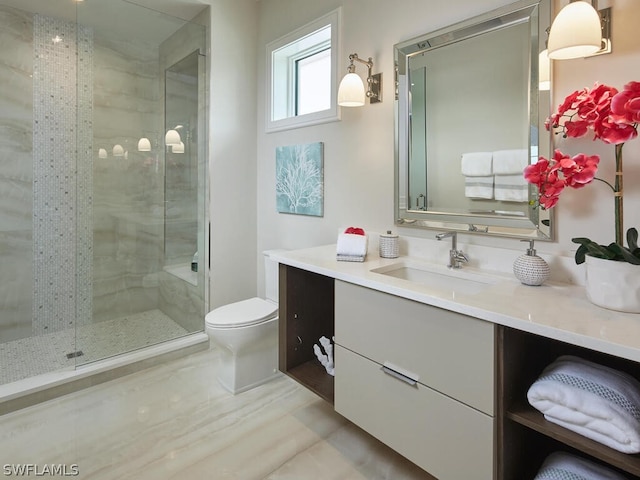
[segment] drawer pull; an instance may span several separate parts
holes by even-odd
[[[416,374],[403,369],[389,362],[385,362],[381,368],[383,372],[413,386],[416,385],[419,379],[419,375]]]

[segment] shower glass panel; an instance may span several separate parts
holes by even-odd
[[[160,13],[123,0],[75,3],[64,0],[0,0],[0,263],[0,385],[48,372],[67,369],[201,331],[206,308],[205,279],[206,120],[206,81],[204,63],[206,27]],[[185,139],[182,175],[175,181],[167,164],[180,154],[164,140],[169,119],[182,122]],[[176,67],[186,91],[170,94],[180,101],[166,101],[166,83]],[[168,227],[180,207],[189,226],[179,232]],[[179,263],[188,264],[191,275],[177,275],[171,268]],[[190,264],[197,250],[200,268],[191,273]]]

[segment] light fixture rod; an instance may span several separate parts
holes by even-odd
[[[370,103],[379,103],[382,101],[381,78],[382,74],[372,74],[373,62],[372,56],[366,61],[360,58],[357,53],[349,54],[349,59],[350,63],[348,67],[348,73],[355,73],[355,69],[354,60],[367,66],[368,71],[367,78],[367,86],[366,97],[370,99]]]
[[[373,64],[372,57],[369,57],[368,61],[367,61],[360,59],[357,53],[355,53],[349,55],[350,65],[350,69],[352,65],[355,69],[355,65],[354,67],[352,62],[357,61],[363,64],[367,65],[370,73],[373,66]]]

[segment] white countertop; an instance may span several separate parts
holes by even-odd
[[[375,253],[369,252],[365,262],[344,262],[335,260],[335,244],[293,251],[284,251],[272,254],[272,258],[281,263],[351,283],[460,313],[488,321],[632,360],[640,363],[640,314],[628,314],[608,310],[595,306],[587,299],[584,287],[550,282],[538,287],[522,285],[513,275],[489,272],[479,272],[464,266],[466,272],[488,274],[495,283],[486,287],[482,292],[474,294],[462,294],[446,289],[431,288],[413,282],[370,271],[377,268],[404,261],[421,263],[419,258],[401,256],[396,259],[382,259]],[[447,259],[443,258],[442,266],[446,264]]]

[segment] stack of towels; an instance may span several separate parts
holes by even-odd
[[[627,478],[615,472],[600,465],[580,457],[563,452],[555,452],[548,456],[533,480],[565,480],[569,479],[584,480],[625,480]]]
[[[338,261],[364,262],[366,256],[368,247],[368,237],[363,229],[358,227],[348,227],[347,229],[339,231],[336,249],[336,257]]]
[[[469,198],[486,199],[493,199],[505,201],[528,202],[528,184],[524,178],[523,172],[528,163],[528,151],[524,149],[513,149],[511,150],[502,150],[491,152],[477,152],[463,153],[461,161],[461,171],[465,179],[465,196]]]
[[[640,453],[640,382],[628,374],[573,356],[567,355],[560,357],[546,368],[528,390],[527,397],[530,404],[544,414],[545,419],[618,451],[631,454]]]

